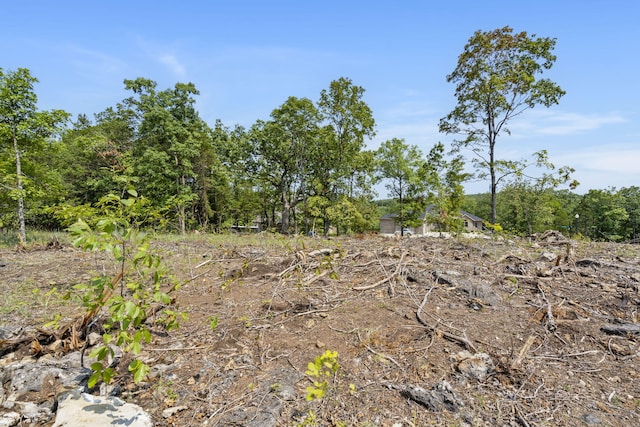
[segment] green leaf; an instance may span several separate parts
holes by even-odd
[[[137,359],[132,361],[129,365],[128,370],[134,374],[134,383],[140,383],[147,376],[150,371],[150,367]]]
[[[98,372],[94,371],[89,378],[87,386],[88,386],[89,389],[93,388],[102,377],[101,372]]]
[[[213,331],[214,330],[217,328],[219,319],[218,320],[218,316],[214,316],[209,318],[210,323],[210,327]]]

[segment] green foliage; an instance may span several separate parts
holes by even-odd
[[[395,201],[395,212],[398,216],[398,221],[402,231],[406,225],[416,225],[426,206],[424,196],[428,183],[420,173],[425,167],[425,162],[422,156],[422,152],[415,146],[408,145],[401,139],[395,138],[382,143],[376,154],[378,172],[380,177],[387,181],[386,187]]]
[[[469,179],[469,174],[464,172],[464,163],[461,156],[455,157],[451,160],[446,160],[443,143],[437,143],[432,147],[420,172],[421,178],[428,184],[427,199],[432,209],[430,209],[430,222],[436,224],[441,231],[460,232],[463,227],[463,221],[460,215],[464,198],[463,182]]]
[[[634,192],[629,190],[617,192],[614,188],[605,190],[591,190],[585,194],[576,209],[579,216],[576,221],[576,231],[594,240],[620,241],[633,238],[633,228],[629,229],[627,224],[633,224],[634,219],[630,219],[627,205],[633,213],[633,205],[639,203],[638,193],[633,197]]]
[[[461,135],[462,139],[456,141],[456,148],[468,148],[475,154],[474,162],[481,175],[489,177],[491,184],[491,222],[496,223],[496,196],[500,179],[518,169],[518,163],[497,158],[495,148],[499,135],[504,132],[509,134],[509,123],[524,111],[539,105],[547,107],[557,103],[565,93],[560,87],[548,79],[538,78],[542,73],[552,67],[556,59],[552,53],[556,43],[555,39],[531,36],[524,32],[515,33],[509,26],[490,31],[476,31],[465,46],[454,71],[446,79],[456,85],[455,94],[457,105],[448,115],[440,120],[440,132]]]
[[[569,188],[574,189],[578,186],[577,181],[570,179],[574,168],[566,167],[556,168],[548,159],[546,149],[535,153],[535,165],[538,171],[543,170],[542,174],[535,176],[528,175],[526,169],[530,165],[526,162],[521,162],[521,168],[514,171],[513,178],[500,193],[500,202],[497,210],[502,219],[502,225],[507,229],[517,234],[532,234],[556,227],[568,229],[569,223],[567,212],[563,210],[556,195],[556,189],[563,184],[569,184]],[[555,220],[557,216],[564,216],[559,221]]]
[[[25,68],[20,68],[15,71],[4,72],[0,68],[0,168],[3,177],[0,181],[0,186],[6,193],[10,201],[15,202],[17,214],[17,224],[20,246],[26,247],[26,228],[25,213],[27,201],[44,197],[46,193],[34,178],[38,176],[42,166],[36,161],[38,153],[48,148],[44,142],[56,134],[68,119],[68,114],[61,110],[37,111],[37,97],[33,86],[39,81]],[[9,160],[7,153],[12,153],[13,159]]]
[[[338,353],[335,351],[326,350],[322,355],[316,357],[313,362],[309,362],[305,374],[312,378],[313,386],[306,387],[306,400],[309,401],[316,399],[321,399],[326,394],[329,379],[336,374],[340,366],[338,362]]]
[[[91,356],[98,360],[90,366],[93,372],[88,385],[92,387],[100,380],[109,383],[116,373],[104,363],[114,353],[110,345],[116,345],[134,356],[140,353],[144,344],[151,341],[151,333],[148,316],[151,310],[156,313],[154,323],[168,330],[178,328],[180,319],[185,318],[185,314],[170,309],[172,302],[169,292],[176,290],[180,286],[172,282],[160,258],[151,250],[149,235],[139,230],[140,213],[145,201],[132,189],[128,189],[126,199],[110,194],[101,199],[97,208],[98,214],[87,222],[81,219],[68,228],[74,245],[84,250],[105,252],[113,257],[115,270],[113,276],[101,275],[92,279],[91,283],[76,286],[83,294],[82,301],[88,316],[95,316],[98,312],[106,311],[107,318],[104,324],[103,344],[92,351]],[[129,367],[135,382],[143,381],[150,368],[135,358]]]

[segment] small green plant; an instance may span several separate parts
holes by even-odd
[[[492,223],[488,221],[483,221],[483,225],[485,229],[490,231],[497,236],[500,236],[503,232],[504,231],[501,225],[497,223],[495,224]]]
[[[208,319],[210,323],[209,324],[211,330],[215,330],[217,328],[218,324],[219,321],[218,316],[213,316]]]
[[[112,345],[121,347],[123,351],[136,355],[140,353],[143,345],[151,341],[151,331],[148,322],[150,314],[155,316],[155,323],[169,330],[175,329],[186,314],[169,309],[173,303],[169,293],[177,289],[180,285],[173,283],[159,256],[151,250],[149,236],[140,230],[138,219],[146,201],[133,189],[128,189],[126,198],[111,194],[102,198],[99,203],[99,217],[89,219],[93,226],[79,218],[69,229],[74,245],[88,251],[98,251],[110,254],[114,260],[115,270],[113,275],[104,274],[92,279],[91,283],[75,286],[83,293],[82,302],[87,311],[83,323],[85,327],[106,310],[107,315],[104,324],[103,344],[96,347],[89,355],[97,360],[90,366],[93,372],[87,386],[93,387],[101,380],[108,384],[116,373],[106,362],[114,352]],[[136,383],[142,381],[151,369],[140,360],[135,359],[127,366]]]
[[[310,410],[309,410],[303,421],[299,424],[298,423],[298,427],[309,427],[318,426],[317,422],[318,422],[317,418],[314,412]]]
[[[315,358],[313,362],[308,363],[307,370],[304,372],[313,380],[313,386],[306,387],[306,400],[309,401],[323,398],[326,393],[328,386],[328,381],[332,376],[336,374],[339,368],[338,357],[338,353],[335,351],[327,350],[322,355]]]

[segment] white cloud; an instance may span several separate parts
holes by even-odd
[[[172,72],[179,77],[183,77],[186,73],[186,69],[173,54],[162,54],[156,58],[161,63],[167,65]]]
[[[640,179],[640,147],[608,146],[604,147],[588,147],[576,149],[575,153],[561,155],[563,159],[570,160],[572,164],[590,171],[607,172],[614,174],[632,174]]]
[[[627,122],[625,118],[617,112],[612,112],[601,114],[592,113],[588,114],[565,112],[543,111],[538,110],[528,112],[521,118],[516,118],[511,122],[509,127],[514,137],[522,137],[534,135],[543,135],[564,136],[578,134],[599,129],[607,125]]]
[[[139,36],[136,36],[136,45],[146,57],[167,67],[167,68],[171,73],[180,78],[184,77],[186,74],[186,68],[174,52],[179,51],[179,47],[174,42],[174,46],[161,45],[153,41],[150,41]]]

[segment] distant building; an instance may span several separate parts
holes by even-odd
[[[429,232],[440,231],[439,225],[429,221],[430,216],[433,214],[433,205],[429,205],[421,216],[422,224],[417,227],[409,227],[405,225],[403,234],[423,235]],[[401,230],[401,225],[398,220],[400,215],[394,213],[387,214],[380,218],[380,234],[400,234]],[[465,211],[460,210],[460,216],[463,221],[465,231],[470,232],[483,231],[483,219]]]

